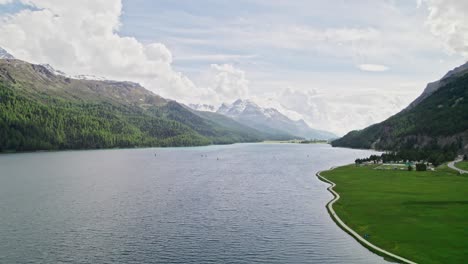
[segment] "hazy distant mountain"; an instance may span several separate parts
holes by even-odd
[[[448,73],[439,81],[429,84],[423,94],[419,97],[406,109],[382,122],[358,131],[352,131],[343,137],[332,142],[333,146],[360,148],[374,148],[384,150],[394,150],[398,151],[405,150],[423,149],[427,152],[431,151],[444,156],[436,158],[442,161],[447,159],[459,152],[468,153],[468,64],[464,64]]]
[[[7,52],[7,51],[0,47],[0,59],[14,59],[16,58]]]
[[[283,135],[291,135],[298,138],[315,139],[327,139],[336,138],[335,134],[328,132],[310,128],[303,120],[296,121],[292,120],[274,108],[263,108],[251,101],[238,99],[233,104],[222,104],[216,112],[230,117],[242,123],[258,130],[272,134]]]

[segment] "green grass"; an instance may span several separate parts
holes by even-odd
[[[419,263],[467,263],[468,259],[468,177],[459,175],[445,166],[438,168],[437,172],[396,171],[374,170],[375,166],[357,167],[350,165],[321,173],[324,177],[336,183],[335,191],[340,194],[341,199],[334,204],[334,209],[342,220],[350,227],[362,236],[369,234],[368,240],[372,243],[395,254]]]
[[[468,161],[462,161],[455,164],[456,167],[461,169],[464,170],[468,171]]]

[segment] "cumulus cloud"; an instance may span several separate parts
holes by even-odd
[[[21,59],[35,63],[48,63],[70,74],[91,74],[118,80],[127,80],[139,82],[151,90],[166,97],[184,100],[197,88],[192,81],[181,73],[174,70],[172,66],[172,54],[166,46],[160,43],[143,44],[133,37],[123,37],[118,34],[122,4],[120,0],[93,0],[73,1],[51,0],[22,0],[21,2],[34,8],[22,10],[16,13],[5,16],[0,22],[0,36],[9,36],[0,38],[0,46],[10,50],[13,55]],[[0,0],[5,3],[10,1]]]
[[[396,113],[408,105],[412,98],[405,95],[388,93],[384,94],[374,90],[352,91],[343,91],[339,93],[333,92],[324,92],[316,90],[301,90],[288,87],[284,89],[276,94],[274,100],[280,103],[283,108],[294,111],[296,115],[300,112],[300,117],[294,116],[289,116],[298,119],[304,119],[311,127],[323,129],[342,135],[353,129],[361,129],[369,125],[379,122]]]
[[[429,15],[426,22],[432,33],[445,43],[446,50],[452,53],[458,53],[462,55],[466,58],[468,58],[468,16],[466,15],[468,12],[468,1],[462,0],[425,0],[424,3],[426,4],[429,11]]]
[[[155,24],[159,27],[172,18],[180,31],[186,32],[185,38],[189,46],[187,56],[173,55],[167,46],[161,43],[144,43],[132,37],[125,37],[120,34],[122,6],[122,0],[90,0],[74,1],[52,0],[15,0],[33,7],[0,17],[0,37],[0,45],[17,57],[35,63],[48,63],[70,74],[89,74],[101,76],[111,79],[136,81],[160,95],[185,102],[218,104],[241,98],[265,99],[265,105],[274,105],[295,119],[304,118],[311,126],[341,133],[354,128],[361,128],[395,113],[408,104],[411,98],[402,99],[397,95],[375,88],[382,85],[367,85],[373,91],[359,92],[349,86],[354,82],[354,87],[362,87],[361,82],[348,80],[341,92],[328,92],[326,88],[335,76],[327,75],[326,85],[318,85],[316,77],[301,82],[298,77],[311,75],[311,72],[292,74],[297,69],[316,69],[311,62],[317,60],[317,64],[326,66],[337,61],[354,65],[364,71],[387,71],[389,65],[394,69],[407,65],[408,69],[417,69],[428,64],[425,60],[415,66],[413,54],[431,54],[441,50],[440,41],[444,42],[448,51],[468,55],[468,21],[466,17],[468,2],[459,0],[419,0],[416,5],[429,10],[427,25],[436,38],[420,25],[425,17],[407,17],[387,1],[372,4],[365,2],[348,4],[348,6],[358,5],[356,14],[366,13],[363,24],[355,23],[320,25],[316,23],[299,23],[309,17],[315,3],[295,1],[289,1],[287,5],[294,5],[294,13],[303,12],[302,17],[290,17],[282,6],[274,16],[263,16],[255,12],[239,21],[224,23],[222,19],[193,16],[193,21],[180,16],[180,12],[158,14]],[[195,83],[185,75],[173,68],[174,57],[179,63],[200,61],[207,64],[217,62],[204,71],[198,68],[191,78],[203,78],[197,74],[206,75],[205,81]],[[275,83],[291,79],[294,87],[321,87],[322,90],[286,88],[273,89],[269,86],[258,88],[258,82],[266,79]],[[321,9],[319,13],[332,14],[336,22],[352,13],[348,7],[340,9],[330,3],[328,13]],[[172,46],[181,43],[181,38],[171,44],[169,37],[159,36]],[[220,54],[205,54],[211,45]],[[192,50],[194,43],[206,50]],[[0,4],[12,3],[12,0],[0,0]],[[245,69],[254,84],[251,88]],[[256,63],[244,64],[238,61],[252,61]],[[178,28],[170,28],[167,32],[173,33]],[[268,97],[262,95],[267,92],[275,94]],[[386,65],[371,64],[367,62],[378,62]],[[269,6],[270,1],[259,1]],[[229,54],[236,50],[240,54]],[[352,21],[358,21],[351,15]],[[304,3],[312,8],[305,8]],[[431,56],[420,56],[425,59]]]
[[[232,65],[228,64],[224,64],[220,65],[216,64],[211,64],[211,70],[212,78],[210,78],[212,83],[211,85],[213,90],[218,95],[220,100],[229,101],[235,100],[240,98],[243,99],[247,98],[249,95],[249,81],[247,80],[245,72],[241,70],[236,68]]]
[[[358,68],[363,71],[378,72],[383,72],[388,70],[388,67],[384,65],[374,64],[362,64],[358,65]]]

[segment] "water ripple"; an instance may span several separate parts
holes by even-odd
[[[384,259],[369,252],[335,225],[326,212],[325,205],[331,198],[324,185],[313,176],[316,171],[335,165],[352,162],[357,155],[368,156],[369,152],[333,148],[323,145],[263,144],[237,144],[230,146],[216,146],[196,148],[87,151],[5,155],[0,156],[0,263],[382,263]]]

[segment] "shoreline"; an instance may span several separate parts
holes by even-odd
[[[316,175],[318,179],[331,185],[326,189],[335,197],[330,201],[326,205],[327,210],[333,221],[344,231],[350,235],[358,242],[366,248],[372,252],[380,256],[384,257],[384,259],[388,260],[402,262],[400,263],[417,264],[414,262],[380,248],[371,243],[362,237],[356,232],[344,223],[341,219],[336,213],[333,208],[333,204],[340,199],[340,195],[332,189],[337,185],[335,183],[327,179],[321,175],[321,171],[317,171]],[[329,170],[332,170],[336,167],[333,167]]]
[[[215,146],[231,146],[239,144],[284,144],[281,142],[274,142],[258,141],[253,142],[238,142],[223,144],[215,144],[199,145],[177,146],[152,146],[154,147],[149,146],[127,147],[105,148],[99,148],[65,149],[59,149],[39,150],[17,151],[0,151],[0,156],[4,155],[23,154],[30,154],[49,153],[70,152],[93,151],[119,150],[126,150],[149,149],[169,149],[173,148],[177,149],[188,148],[199,148]],[[295,144],[294,142],[289,144]]]
[[[265,143],[258,140],[258,142],[237,142],[225,144],[215,144],[199,145],[177,146],[148,146],[126,147],[104,148],[80,148],[72,149],[74,148],[66,149],[59,149],[39,150],[17,151],[0,151],[0,156],[3,155],[34,153],[49,153],[64,152],[87,151],[92,151],[115,150],[119,150],[154,149],[158,149],[181,148],[195,148],[199,147],[220,146],[226,146],[238,144],[248,144]]]

